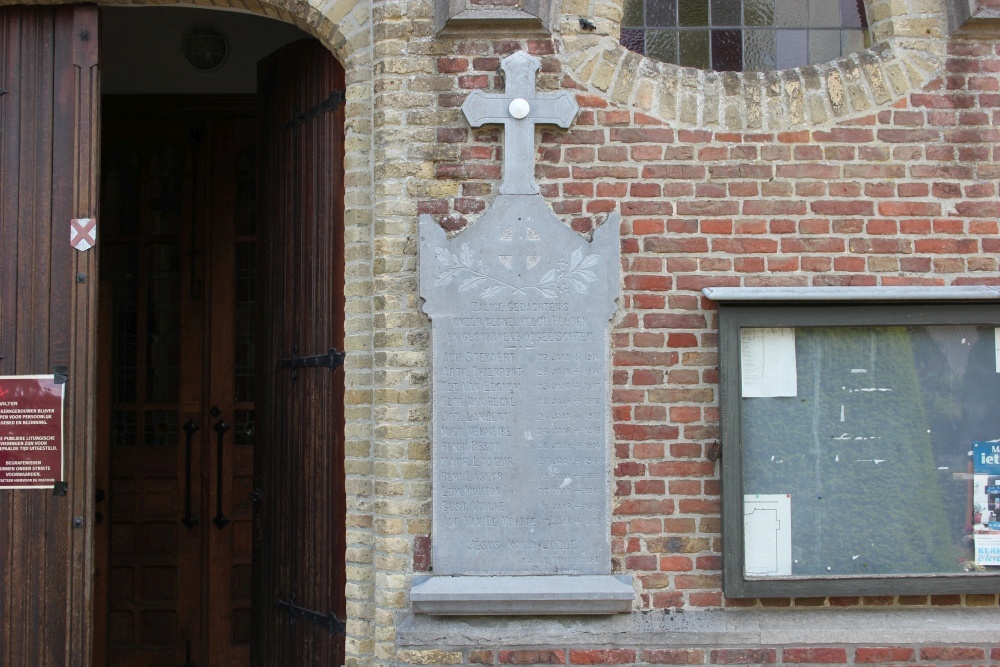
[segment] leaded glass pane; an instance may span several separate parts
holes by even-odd
[[[661,27],[677,27],[677,0],[646,0],[646,27],[652,28]]]
[[[135,401],[137,392],[138,322],[138,252],[135,244],[108,244],[102,251],[102,271],[106,272],[107,282],[111,285],[113,308],[113,359],[112,382],[113,400],[118,403]]]
[[[134,446],[136,443],[136,416],[134,412],[128,411],[114,411],[112,419],[112,443],[117,446]]]
[[[145,197],[147,202],[146,211],[147,234],[168,235],[178,233],[180,225],[183,171],[183,164],[179,153],[175,147],[167,144],[154,147],[149,156]]]
[[[745,46],[744,53],[744,71],[770,71],[777,69],[776,56],[776,44],[775,31],[771,29],[749,29],[744,31]]]
[[[746,26],[773,26],[774,22],[774,0],[745,0],[744,5],[744,21]]]
[[[867,25],[865,18],[864,0],[841,0],[841,26],[845,28],[860,28]]]
[[[136,233],[139,219],[138,207],[141,188],[141,172],[137,155],[120,151],[109,151],[109,155],[102,166],[102,184],[101,235],[107,237],[122,235],[131,235]]]
[[[741,71],[743,67],[743,57],[741,33],[739,30],[713,30],[711,35],[712,61],[712,68],[717,71]]]
[[[775,0],[775,26],[780,27],[792,28],[799,27],[804,28],[808,26],[808,5],[801,0]]]
[[[827,62],[839,58],[841,49],[840,31],[826,30],[814,30],[809,33],[809,61],[815,63]]]
[[[255,327],[256,323],[255,280],[255,244],[251,242],[236,243],[235,250],[234,275],[235,356],[234,373],[235,401],[254,401],[253,393],[255,381]]]
[[[643,16],[644,8],[644,4],[643,0],[625,0],[623,10],[622,27],[642,27],[645,25]],[[624,39],[624,29],[622,33]]]
[[[144,435],[143,444],[150,446],[172,446],[177,444],[179,431],[178,426],[177,413],[169,411],[145,411],[144,416]]]
[[[645,48],[645,32],[637,29],[627,29],[623,28],[621,31],[620,43],[627,49],[636,53],[647,55],[651,57],[656,57],[651,54],[647,54]]]
[[[741,4],[740,0],[711,0],[711,22],[713,26],[737,26],[741,25]]]
[[[677,53],[677,37],[678,33],[676,31],[656,30],[658,31],[650,31],[647,35],[647,55],[662,61],[675,64],[678,62]]]
[[[149,402],[170,402],[178,399],[178,389],[180,339],[180,253],[176,243],[164,243],[147,245],[146,363],[145,400]]]
[[[786,69],[795,67],[802,63],[807,62],[807,38],[808,32],[804,30],[776,30],[777,37],[776,52],[776,63],[777,69]]]
[[[809,27],[814,28],[826,28],[839,29],[841,26],[841,13],[839,3],[829,0],[809,0]]]
[[[678,11],[678,25],[686,27],[697,27],[708,26],[709,22],[708,4],[708,0],[679,0]],[[707,34],[705,40],[707,44]]]
[[[251,235],[255,233],[256,223],[256,163],[255,146],[252,144],[242,148],[238,156],[236,165],[237,191],[235,230],[237,235]]]
[[[720,71],[763,71],[792,68],[826,62],[871,46],[863,0],[626,0],[621,42],[627,48],[665,62]],[[705,31],[708,26],[728,29]]]
[[[689,30],[680,32],[679,51],[679,65],[703,69],[710,69],[710,49],[709,30],[705,30]]]

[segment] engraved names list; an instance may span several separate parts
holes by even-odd
[[[433,567],[435,574],[604,574],[610,573],[609,438],[609,321],[615,310],[619,287],[618,221],[606,223],[590,242],[562,225],[538,197],[501,197],[475,226],[450,242],[431,219],[421,219],[421,291],[433,328]]]

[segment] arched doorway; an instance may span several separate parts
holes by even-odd
[[[0,375],[47,375],[65,386],[61,479],[51,488],[0,490],[0,664],[54,667],[91,665],[96,635],[102,664],[221,664],[212,642],[246,638],[246,567],[251,581],[250,643],[256,665],[341,664],[343,640],[331,634],[327,615],[344,613],[343,379],[340,371],[283,364],[287,359],[325,353],[343,338],[343,109],[336,104],[344,72],[316,41],[294,42],[272,59],[266,100],[255,158],[268,176],[259,182],[258,261],[259,306],[223,294],[219,313],[206,311],[212,285],[237,291],[235,273],[204,268],[210,261],[237,270],[235,243],[251,241],[249,232],[217,231],[217,218],[232,218],[240,183],[216,186],[214,173],[243,174],[243,183],[254,181],[243,133],[255,113],[251,107],[200,97],[158,106],[127,100],[116,101],[118,138],[126,143],[131,133],[148,158],[151,133],[174,140],[181,162],[181,201],[161,196],[172,182],[167,153],[132,167],[120,151],[117,187],[131,179],[144,185],[93,244],[80,241],[93,220],[104,230],[100,207],[101,93],[99,56],[143,39],[130,31],[102,42],[97,6],[0,7],[0,311]],[[213,398],[235,393],[235,380],[223,391],[211,381],[222,371],[206,369],[167,371],[175,343],[205,358],[223,358],[216,345],[230,348],[229,368],[236,368],[236,322],[249,311],[260,336],[254,368],[268,394],[216,405]],[[219,164],[191,153],[192,132],[134,127],[163,121],[175,111],[211,122]],[[120,301],[130,317],[119,319],[122,338],[115,341],[115,289],[104,290],[104,308],[99,308],[98,283],[114,272],[116,251],[121,283],[147,281]],[[137,369],[133,400],[114,401],[114,373],[116,341]],[[164,649],[155,655],[108,658],[112,622],[118,638]],[[255,415],[253,454],[230,454],[239,410],[245,438],[251,408]],[[159,309],[161,293],[199,295],[190,276],[203,277],[201,298]],[[154,265],[182,276],[181,288],[147,278],[151,257]],[[211,601],[230,614],[222,635],[213,628]],[[231,94],[204,77],[191,95]],[[187,466],[186,421],[202,422],[192,439],[190,472]],[[140,470],[118,475],[111,464],[133,459]],[[168,235],[162,215],[180,209],[182,216]],[[242,551],[217,558],[221,542],[242,544]],[[113,546],[134,558],[130,564],[109,561]],[[215,579],[228,581],[229,599],[205,583]],[[224,531],[213,519],[228,528],[249,517],[250,529]],[[109,257],[102,274],[98,258],[107,239]],[[190,583],[183,610],[170,607]],[[140,468],[157,461],[168,467],[145,474]],[[136,351],[141,334],[156,352]],[[197,537],[210,528],[226,538]],[[127,244],[137,247],[133,272]],[[112,619],[111,596],[121,603]],[[250,479],[252,496],[239,494]],[[160,82],[147,67],[144,77]]]
[[[343,639],[310,619],[343,614],[343,375],[328,367],[298,368],[284,362],[343,348],[343,132],[343,70],[323,47],[290,26],[247,14],[170,7],[102,10],[102,126],[101,233],[96,480],[94,660],[101,667],[341,664]]]

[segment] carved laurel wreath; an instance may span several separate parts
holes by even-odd
[[[436,248],[436,257],[445,266],[435,282],[436,286],[447,285],[462,272],[468,273],[459,286],[459,291],[471,290],[485,284],[479,298],[489,298],[509,289],[513,295],[533,290],[547,298],[556,298],[560,292],[572,287],[579,295],[588,293],[588,284],[598,279],[596,274],[591,268],[599,261],[599,255],[592,253],[584,256],[582,248],[575,249],[571,254],[568,268],[564,270],[560,268],[549,269],[536,283],[518,286],[505,281],[490,274],[481,259],[477,261],[473,250],[466,244],[462,244],[458,254],[442,247]]]

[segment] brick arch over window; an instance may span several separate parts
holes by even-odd
[[[714,72],[670,65],[630,52],[618,43],[623,0],[564,0],[561,26],[566,62],[579,80],[620,102],[679,126],[738,131],[777,131],[823,125],[865,115],[887,106],[928,83],[939,74],[944,63],[946,41],[954,23],[955,7],[969,0],[933,0],[924,3],[865,0],[875,46],[871,49],[824,64],[771,72]],[[585,15],[597,30],[582,29],[578,18]]]

